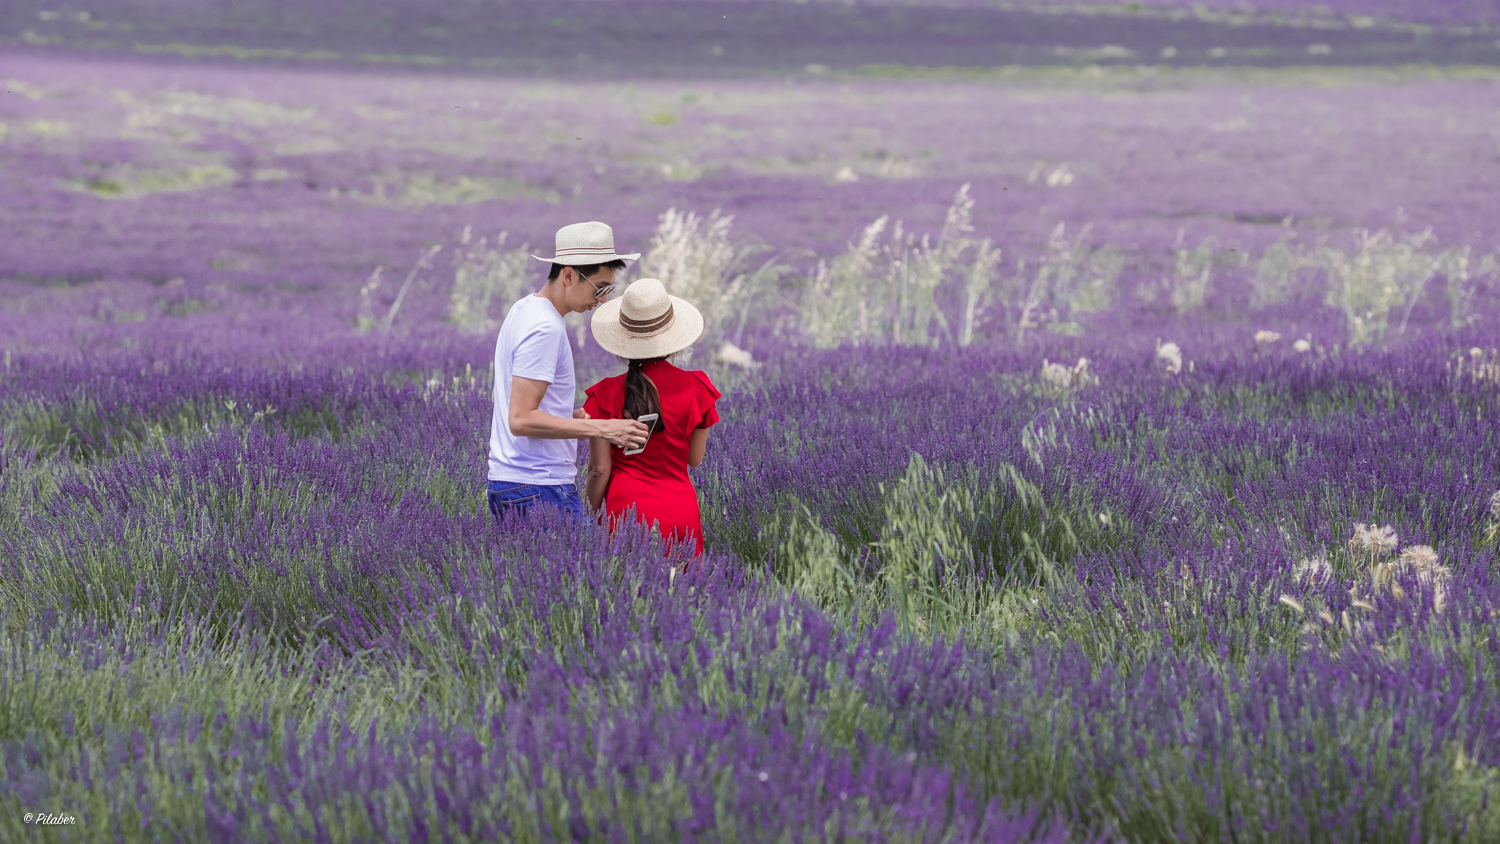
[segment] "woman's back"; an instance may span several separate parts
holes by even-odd
[[[664,360],[643,363],[642,371],[654,383],[660,404],[660,416],[642,453],[627,455],[619,448],[610,448],[610,479],[604,502],[606,510],[615,517],[634,507],[639,518],[646,523],[658,523],[663,534],[682,539],[694,534],[701,550],[701,522],[696,493],[687,472],[690,448],[694,432],[717,423],[716,401],[721,395],[703,372],[681,370]],[[626,393],[625,374],[604,379],[588,389],[585,410],[591,418],[623,418]]]

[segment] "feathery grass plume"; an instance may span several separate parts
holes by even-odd
[[[359,293],[359,302],[355,322],[355,328],[358,333],[366,333],[376,325],[378,319],[375,315],[375,295],[381,285],[384,268],[383,265],[376,267],[361,287]]]
[[[1070,240],[1066,236],[1064,223],[1058,223],[1050,237],[1042,261],[1043,270],[1049,273],[1049,304],[1065,316],[1100,311],[1108,308],[1114,299],[1116,281],[1125,264],[1120,250],[1108,246],[1095,248],[1086,244],[1093,226],[1085,224]]]
[[[1333,576],[1333,569],[1326,557],[1319,556],[1301,560],[1293,567],[1293,577],[1297,582],[1315,586],[1325,585]]]
[[[1483,350],[1478,347],[1473,347],[1468,350],[1468,357],[1458,353],[1455,360],[1450,359],[1445,366],[1449,376],[1455,387],[1467,376],[1469,385],[1500,386],[1500,352],[1492,348],[1487,362]]]
[[[711,349],[719,339],[729,339],[732,325],[737,326],[732,339],[737,345],[755,298],[789,270],[773,257],[755,269],[746,271],[748,258],[766,249],[758,245],[735,246],[730,239],[733,215],[723,215],[716,209],[705,218],[693,212],[680,212],[675,208],[670,208],[658,218],[658,225],[648,248],[639,265],[640,277],[656,277],[670,293],[692,302],[703,314],[705,323],[704,340]]]
[[[725,275],[736,258],[736,250],[729,238],[733,217],[722,215],[716,208],[706,219],[693,212],[679,212],[674,206],[661,214],[653,237],[638,266],[641,276],[658,278],[672,294],[692,301],[703,313],[707,322],[723,316],[714,306],[722,291]]]
[[[1312,263],[1307,256],[1294,248],[1287,241],[1282,240],[1268,248],[1257,264],[1252,283],[1251,307],[1258,309],[1284,302],[1300,271]]]
[[[1491,519],[1485,531],[1482,541],[1485,545],[1493,544],[1500,539],[1500,490],[1489,496],[1487,504]]]
[[[1184,230],[1179,230],[1178,247],[1174,254],[1173,272],[1167,280],[1169,300],[1178,314],[1182,315],[1201,309],[1205,303],[1206,294],[1212,280],[1216,258],[1214,246],[1216,241],[1211,237],[1203,239],[1198,246],[1190,250],[1183,247]]]
[[[1170,375],[1175,375],[1181,372],[1183,363],[1182,353],[1178,345],[1174,342],[1168,342],[1164,344],[1159,343],[1156,353],[1157,361],[1164,365],[1165,372]]]
[[[1306,353],[1310,351],[1312,347],[1309,339],[1297,339],[1292,345],[1294,350],[1299,353]]]
[[[888,340],[900,345],[928,345],[946,337],[964,347],[973,343],[982,312],[997,299],[1004,304],[1016,344],[1021,345],[1028,330],[1046,325],[1057,332],[1075,334],[1083,330],[1069,317],[1106,308],[1113,300],[1116,282],[1124,264],[1120,251],[1110,247],[1087,247],[1088,226],[1069,239],[1064,224],[1058,224],[1048,240],[1034,274],[1028,277],[1025,260],[1017,260],[1017,273],[992,292],[1002,252],[988,239],[976,240],[971,236],[973,200],[966,183],[956,193],[937,241],[906,231],[902,222],[896,221],[885,244],[880,242],[890,218],[882,217],[867,227],[861,240],[831,262],[820,262],[800,305],[802,324],[815,345],[827,348],[846,342],[857,344]],[[952,277],[962,278],[963,290],[958,337],[951,334],[949,317],[937,306],[938,292]]]
[[[1033,328],[1064,325],[1075,314],[1098,311],[1108,307],[1114,298],[1117,279],[1124,266],[1123,255],[1117,250],[1109,247],[1091,248],[1086,242],[1092,227],[1084,226],[1071,239],[1066,235],[1066,223],[1058,223],[1051,233],[1033,275],[1028,279],[1025,260],[1017,259],[1016,274],[1006,282],[1002,296],[1015,314],[1012,330],[1018,348],[1023,343],[1026,332]]]
[[[891,340],[900,345],[928,345],[938,338],[932,334],[933,321],[938,321],[943,331],[947,330],[946,320],[936,307],[935,296],[948,267],[950,246],[945,249],[942,240],[935,248],[926,234],[919,238],[913,233],[904,231],[902,222],[897,220],[891,239],[883,249],[890,295],[884,321],[889,323]]]
[[[1462,328],[1479,318],[1474,309],[1474,301],[1477,290],[1470,277],[1470,261],[1471,249],[1468,245],[1448,251],[1444,256],[1439,270],[1445,277],[1450,316],[1449,323],[1451,328]],[[1481,261],[1481,275],[1485,274],[1483,264],[1485,260],[1493,261],[1492,256],[1486,255]]]
[[[866,226],[859,241],[831,261],[820,261],[808,289],[801,298],[800,313],[803,329],[818,348],[834,348],[847,341],[857,344],[877,337],[874,315],[870,312],[869,289],[875,280],[880,252],[879,239],[889,221],[889,217],[883,216]]]
[[[1479,259],[1477,269],[1471,270],[1471,246],[1450,249],[1444,256],[1439,270],[1447,280],[1446,290],[1450,309],[1450,327],[1461,328],[1475,323],[1481,318],[1475,303],[1478,291],[1477,279],[1495,276],[1500,266],[1500,252],[1484,255]]]
[[[501,315],[523,295],[532,262],[526,244],[517,249],[506,249],[507,232],[503,231],[496,235],[492,245],[486,236],[474,243],[472,239],[472,226],[466,226],[460,235],[453,261],[455,271],[448,312],[450,321],[467,333],[485,333],[498,327],[491,317],[492,308],[498,304]]]
[[[966,345],[972,341],[974,322],[984,302],[998,254],[987,241],[977,244],[970,238],[973,202],[967,183],[957,190],[936,243],[928,235],[916,236],[897,221],[884,244],[879,243],[889,218],[883,216],[867,227],[860,241],[830,263],[820,262],[801,304],[803,328],[818,347],[833,347],[845,342],[857,344],[888,341],[901,345],[930,345],[944,336]],[[963,335],[953,338],[947,317],[937,306],[937,292],[950,277],[961,270],[967,278]],[[979,247],[974,262],[965,266],[963,257],[972,247]]]
[[[1279,333],[1267,330],[1257,330],[1254,335],[1254,341],[1258,344],[1269,344],[1277,342],[1281,336]]]
[[[413,284],[419,275],[430,266],[431,260],[443,249],[442,244],[437,244],[430,247],[420,256],[403,282],[384,319],[383,330],[386,334],[390,333],[395,320]]]
[[[978,242],[974,259],[965,272],[964,309],[958,344],[966,347],[972,343],[976,323],[989,299],[992,285],[1002,257],[1002,250],[993,246],[991,240],[987,238]]]
[[[962,268],[961,258],[974,244],[971,237],[973,200],[969,193],[970,184],[964,183],[955,194],[936,244],[932,244],[925,235],[919,239],[910,233],[903,233],[899,220],[885,249],[894,314],[888,314],[892,324],[892,341],[902,345],[925,345],[939,340],[932,330],[935,322],[942,335],[951,337],[946,316],[936,306],[936,293],[949,275]],[[968,271],[967,287],[987,286],[985,262],[998,261],[998,253],[992,258],[987,254],[980,255]]]
[[[1328,653],[1336,657],[1342,649],[1346,637],[1351,637],[1356,633],[1357,625],[1347,610],[1342,610],[1337,617],[1319,595],[1313,594],[1303,596],[1307,603],[1287,594],[1281,594],[1278,599],[1279,603],[1292,609],[1304,618],[1298,630],[1303,637],[1301,648],[1304,653],[1320,648],[1326,648]],[[1372,611],[1374,604],[1355,599],[1350,605]],[[1365,628],[1366,624],[1360,623],[1358,627]]]
[[[1051,363],[1044,358],[1041,373],[1041,378],[1044,383],[1054,387],[1064,389],[1070,386],[1072,373],[1070,369],[1062,364]]]
[[[1430,230],[1398,238],[1383,229],[1372,234],[1367,231],[1361,233],[1357,250],[1350,255],[1334,247],[1323,247],[1318,258],[1328,275],[1329,285],[1326,301],[1328,305],[1338,307],[1344,312],[1348,341],[1352,345],[1366,345],[1383,340],[1387,334],[1392,309],[1405,305],[1396,333],[1404,333],[1412,311],[1426,284],[1443,266],[1447,259],[1444,253],[1429,253],[1423,249],[1433,238]]]

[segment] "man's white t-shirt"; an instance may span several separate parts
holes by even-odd
[[[539,408],[544,413],[571,420],[576,391],[573,358],[563,317],[549,300],[529,294],[510,307],[499,333],[495,359],[494,406],[489,446],[488,479],[494,481],[550,485],[574,484],[577,477],[577,441],[571,438],[547,439],[513,436],[508,423],[512,378],[517,376],[549,383]]]

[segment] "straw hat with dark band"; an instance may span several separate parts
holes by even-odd
[[[660,280],[652,278],[642,278],[629,285],[622,297],[604,303],[596,308],[592,318],[592,328],[595,339],[605,350],[623,358],[636,359],[664,357],[685,349],[699,339],[704,330],[704,320],[699,310],[686,300],[667,294]]]
[[[594,221],[569,225],[558,230],[556,234],[555,253],[553,257],[531,256],[540,261],[569,266],[584,266],[608,263],[617,260],[633,261],[641,257],[641,253],[616,254],[612,228],[605,223]]]

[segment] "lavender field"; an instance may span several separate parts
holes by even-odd
[[[1069,842],[1486,841],[1500,839],[1500,17],[1493,3],[1334,0],[1313,13],[1292,2],[1093,4],[675,2],[198,4],[125,0],[106,11],[20,2],[0,13],[0,841],[716,841]],[[495,335],[510,303],[540,286],[554,230],[589,218],[609,221],[623,250],[647,253],[625,278],[657,277],[708,317],[691,358],[725,393],[704,464],[695,469],[708,553],[692,565],[652,535],[544,518],[494,525],[482,495]],[[623,369],[573,317],[580,386]]]

